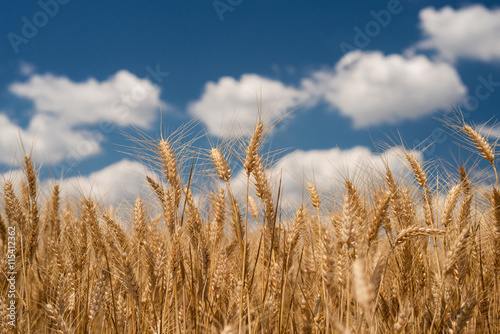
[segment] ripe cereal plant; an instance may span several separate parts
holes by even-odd
[[[157,174],[147,176],[144,182],[153,196],[138,198],[120,214],[110,211],[99,198],[67,196],[58,183],[45,192],[30,155],[23,160],[23,179],[6,179],[3,184],[0,212],[0,247],[6,255],[8,227],[16,227],[16,327],[6,323],[9,282],[5,279],[10,270],[5,255],[0,258],[0,328],[2,332],[27,333],[348,333],[500,333],[500,190],[497,183],[475,182],[473,171],[458,165],[449,182],[437,181],[413,152],[405,151],[400,155],[410,169],[409,177],[402,177],[387,166],[383,173],[374,170],[364,181],[347,179],[330,194],[321,191],[312,175],[305,175],[303,202],[291,204],[282,194],[282,178],[270,172],[272,154],[263,152],[272,125],[258,119],[251,136],[231,142],[227,141],[205,150],[195,148],[193,142],[183,143],[183,132],[157,141],[141,136],[136,142],[142,159],[157,167]],[[490,143],[475,126],[463,123],[456,127],[486,161],[496,177],[496,143]],[[239,175],[247,188],[239,194],[233,184]],[[208,180],[202,191],[197,179],[203,172]]]

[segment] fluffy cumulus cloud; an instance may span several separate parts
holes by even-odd
[[[270,119],[275,119],[298,106],[313,107],[324,101],[343,115],[352,119],[355,127],[360,128],[388,123],[394,124],[404,120],[415,119],[431,114],[437,110],[446,108],[462,100],[467,90],[454,67],[447,63],[433,61],[422,55],[405,57],[397,54],[385,55],[380,52],[367,52],[355,51],[347,54],[337,62],[333,69],[320,70],[303,79],[297,88],[285,85],[281,82],[261,77],[255,74],[246,74],[239,79],[224,77],[217,82],[208,82],[205,86],[202,96],[188,106],[188,112],[202,121],[211,135],[226,136],[234,126],[242,125],[244,129],[251,129],[258,115],[258,99],[262,98],[263,107],[273,110]],[[241,135],[241,131],[231,131],[233,136]]]
[[[313,73],[312,78],[303,79],[303,89],[312,95],[322,98],[342,114],[351,118],[357,128],[387,123],[394,123],[409,119],[416,119],[458,102],[464,97],[466,90],[455,68],[446,63],[440,62],[434,62],[423,56],[404,57],[396,54],[386,56],[380,52],[364,52],[357,51],[346,54],[338,63],[332,71],[324,70]]]
[[[128,200],[137,196],[143,196],[150,193],[146,185],[145,176],[155,174],[141,163],[127,159],[123,159],[91,174],[87,176],[72,177],[64,180],[60,183],[62,190],[68,195],[77,197],[91,195],[100,200],[101,199],[106,203],[113,205],[119,204],[122,200]]]
[[[107,134],[119,126],[134,126],[148,129],[156,119],[159,108],[164,104],[160,99],[160,88],[147,79],[141,79],[124,70],[101,82],[91,78],[83,82],[75,82],[65,77],[58,77],[50,74],[42,75],[33,75],[25,82],[12,83],[9,87],[10,92],[18,97],[30,100],[35,105],[28,127],[23,128],[7,117],[5,113],[0,112],[0,125],[2,129],[0,136],[0,162],[9,163],[13,153],[19,149],[20,141],[29,150],[33,150],[46,162],[58,162],[70,156],[72,161],[82,159],[100,152],[102,142]],[[84,130],[93,126],[93,131]]]
[[[103,136],[96,136],[87,131],[83,130],[76,131],[69,128],[62,120],[50,115],[36,115],[32,118],[28,127],[24,129],[15,124],[5,115],[0,113],[0,127],[2,130],[0,133],[0,163],[12,163],[14,159],[19,159],[23,155],[32,151],[41,161],[50,162],[57,162],[66,160],[74,162],[101,152],[100,141]],[[26,152],[19,150],[22,146]]]
[[[440,55],[444,58],[452,61],[458,58],[464,58],[475,59],[483,61],[492,61],[500,59],[500,8],[492,9],[488,9],[481,5],[475,5],[458,9],[454,9],[448,6],[438,10],[432,7],[423,9],[420,13],[421,28],[426,38],[416,46],[421,49],[430,49],[438,51]]]
[[[109,205],[116,206],[122,203],[129,203],[138,196],[142,197],[152,195],[145,180],[146,175],[158,178],[155,172],[139,162],[127,159],[123,159],[104,168],[96,171],[86,176],[71,177],[66,179],[60,180],[49,178],[42,181],[39,185],[39,192],[49,196],[55,183],[59,184],[62,194],[69,199],[79,199],[83,196],[90,196],[101,202],[105,206]],[[0,189],[2,189],[6,180],[12,182],[19,191],[20,182],[25,180],[25,175],[23,170],[19,169],[11,169],[4,172],[0,172]]]
[[[276,181],[281,177],[284,189],[283,194],[286,199],[299,204],[304,200],[309,201],[309,195],[306,190],[307,182],[315,183],[319,191],[325,193],[331,192],[336,185],[341,185],[345,177],[355,182],[358,186],[367,185],[378,172],[380,177],[384,175],[386,166],[389,166],[395,175],[403,175],[409,171],[408,167],[403,157],[401,148],[397,147],[389,149],[379,155],[372,152],[368,147],[357,146],[350,149],[344,150],[337,148],[322,150],[312,150],[308,151],[298,150],[282,158],[268,170],[268,175]],[[235,190],[241,194],[245,192],[246,176],[242,171],[232,182]],[[417,158],[422,161],[420,153],[414,152]]]
[[[220,136],[232,135],[237,136],[252,128],[258,115],[258,105],[261,100],[263,109],[262,115],[270,115],[271,120],[282,116],[292,108],[296,108],[307,100],[306,92],[285,85],[279,81],[268,79],[255,74],[245,74],[238,80],[231,77],[222,77],[216,82],[206,82],[203,93],[199,100],[192,102],[188,107],[188,113],[202,121],[211,135]]]
[[[70,125],[98,124],[102,121],[112,122],[119,125],[132,125],[145,128],[150,126],[156,117],[156,113],[160,105],[160,88],[147,79],[141,79],[127,71],[123,70],[118,72],[107,80],[100,82],[92,78],[82,82],[74,82],[65,77],[57,77],[50,74],[42,75],[34,75],[26,82],[12,84],[9,88],[11,92],[20,97],[26,98],[32,101],[38,113],[48,113],[56,115]]]

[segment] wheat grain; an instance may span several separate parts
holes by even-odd
[[[310,183],[308,183],[308,190],[311,197],[311,199],[313,207],[318,208],[320,207],[321,202],[317,191],[315,187]]]
[[[255,165],[258,152],[259,148],[259,144],[263,134],[264,125],[263,122],[258,122],[255,128],[252,136],[247,147],[245,160],[243,166],[247,172],[247,176],[251,174]]]
[[[470,126],[464,123],[462,129],[474,142],[478,148],[482,153],[483,158],[488,161],[494,166],[495,153],[492,147],[482,135]]]
[[[230,181],[231,175],[231,170],[228,166],[227,163],[222,154],[217,148],[214,148],[210,150],[210,154],[217,172],[218,178],[226,182]]]
[[[178,174],[177,159],[168,141],[166,140],[161,140],[159,144],[159,148],[163,163],[166,178],[171,185],[176,209],[179,205],[181,196],[181,186]]]
[[[420,236],[433,236],[444,235],[445,231],[441,229],[428,228],[422,227],[414,226],[405,229],[400,232],[395,239],[394,243],[396,246],[401,244],[407,241],[412,238]]]
[[[420,187],[425,188],[428,182],[427,176],[421,165],[413,153],[407,152],[405,154],[407,159],[409,162],[414,172],[416,178]]]
[[[442,215],[441,222],[444,227],[446,227],[451,224],[452,218],[452,212],[455,206],[459,196],[460,192],[460,185],[454,185],[450,190],[446,198]]]

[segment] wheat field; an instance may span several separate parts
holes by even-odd
[[[152,144],[155,157],[162,165],[161,177],[148,176],[144,181],[154,196],[139,197],[130,206],[128,215],[118,216],[98,199],[82,194],[80,198],[65,197],[58,184],[54,185],[49,196],[42,195],[36,164],[28,154],[23,160],[24,177],[19,180],[5,180],[0,205],[0,243],[3,255],[0,261],[0,332],[5,333],[416,333],[500,333],[500,193],[496,168],[495,143],[491,143],[473,126],[461,124],[457,131],[473,145],[496,178],[496,183],[479,182],[471,177],[473,170],[457,165],[447,179],[436,182],[412,151],[405,151],[402,156],[412,172],[411,179],[399,177],[387,167],[384,173],[374,173],[362,184],[346,178],[334,196],[318,191],[313,176],[307,175],[302,203],[284,203],[280,181],[268,175],[268,162],[263,152],[268,126],[258,121],[250,138],[240,140],[240,145],[220,145],[204,153],[206,173],[213,176],[200,201],[191,166],[195,159],[176,149],[173,140],[162,139]],[[238,163],[246,177],[247,189],[243,195],[233,193],[230,159]],[[8,278],[15,271],[15,298],[8,297],[13,285]],[[187,177],[180,172],[182,164],[192,171]],[[13,299],[16,303],[14,313],[8,308]]]

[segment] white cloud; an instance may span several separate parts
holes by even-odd
[[[200,99],[191,103],[188,107],[189,114],[200,119],[206,126],[209,133],[216,136],[232,135],[237,137],[240,133],[232,130],[234,125],[241,125],[245,130],[249,130],[253,127],[258,114],[258,104],[261,98],[264,110],[262,114],[266,115],[268,110],[274,110],[270,119],[275,119],[306,101],[307,97],[306,93],[277,81],[265,78],[255,74],[245,74],[238,80],[231,77],[221,77],[218,82],[206,82],[203,93]]]
[[[447,6],[439,10],[432,7],[423,9],[420,13],[421,28],[426,38],[416,46],[417,48],[424,49],[432,49],[438,51],[441,57],[452,61],[458,58],[464,58],[475,59],[483,61],[492,61],[500,59],[500,8],[488,9],[481,5],[475,5],[455,10],[449,6]]]
[[[2,130],[0,133],[0,163],[12,163],[13,159],[20,158],[31,151],[37,157],[43,161],[52,162],[58,162],[67,158],[72,161],[76,161],[99,153],[101,150],[99,137],[85,134],[89,133],[83,130],[72,130],[60,119],[56,117],[42,114],[36,115],[32,118],[27,129],[24,129],[15,124],[5,115],[0,113],[0,127]],[[21,151],[21,145],[25,148],[25,152]]]
[[[117,205],[122,201],[149,193],[145,176],[155,174],[151,170],[141,163],[127,159],[123,159],[87,176],[71,177],[60,182],[60,187],[67,195],[74,196],[78,198],[82,195],[86,196],[93,195],[97,199],[113,205]],[[53,184],[54,180],[44,182]]]
[[[145,178],[146,174],[158,180],[157,174],[141,163],[127,159],[122,160],[107,166],[86,176],[71,177],[66,179],[60,180],[51,178],[43,180],[38,186],[38,192],[45,194],[45,197],[50,196],[54,184],[59,184],[62,196],[70,201],[81,198],[82,196],[91,197],[105,205],[117,206],[122,203],[129,203],[138,196],[144,197],[152,194]],[[4,182],[8,180],[14,184],[19,194],[19,189],[20,181],[25,180],[25,175],[23,169],[11,169],[0,174],[0,191],[2,191],[4,186]]]
[[[309,202],[309,195],[306,188],[307,182],[315,182],[316,186],[320,192],[327,193],[341,185],[345,177],[359,185],[367,185],[376,178],[381,179],[385,173],[385,161],[396,176],[408,172],[407,163],[403,161],[401,148],[397,147],[389,149],[381,155],[372,152],[368,147],[357,146],[350,149],[344,150],[337,148],[322,150],[312,150],[308,151],[298,150],[280,159],[273,167],[268,170],[268,173],[276,182],[282,174],[283,193],[285,200],[300,203],[304,200]],[[236,192],[245,193],[246,175],[242,172],[231,182]],[[417,152],[413,152],[421,162],[422,156]]]
[[[380,52],[366,52],[357,51],[346,54],[331,70],[314,71],[311,76],[304,78],[298,88],[287,86],[279,81],[264,78],[255,74],[245,74],[238,80],[231,77],[221,77],[218,82],[208,82],[200,99],[191,103],[188,107],[189,114],[200,119],[206,126],[210,134],[217,136],[227,136],[234,126],[242,125],[244,129],[251,129],[258,115],[257,99],[261,97],[266,111],[277,106],[270,118],[272,120],[299,106],[313,107],[323,100],[343,115],[353,119],[355,127],[360,128],[388,123],[393,124],[410,119],[416,119],[433,113],[437,110],[446,108],[462,100],[467,90],[454,67],[447,63],[431,61],[423,55],[406,57],[396,54],[386,56]],[[232,131],[230,135],[237,136],[241,134],[237,131]]]
[[[314,73],[311,78],[303,79],[303,88],[313,96],[321,97],[334,107],[338,109],[340,113],[353,119],[355,127],[359,128],[386,123],[393,124],[408,119],[416,119],[458,102],[462,99],[466,92],[466,88],[463,84],[456,70],[449,64],[431,61],[423,56],[416,56],[407,58],[396,54],[386,56],[379,52],[364,52],[356,51],[347,54],[337,63],[333,71],[322,70]]]
[[[46,113],[56,115],[70,125],[98,124],[102,121],[112,122],[121,126],[132,125],[144,128],[151,126],[157,115],[157,110],[161,107],[159,97],[161,90],[148,79],[141,79],[125,70],[121,70],[107,80],[100,82],[92,78],[84,82],[74,82],[65,77],[57,77],[50,74],[42,75],[33,75],[26,83],[13,83],[9,88],[15,95],[29,99],[34,103],[37,113]]]
[[[18,145],[22,142],[27,151],[33,151],[43,162],[56,163],[64,160],[77,161],[101,152],[101,145],[108,133],[118,126],[134,126],[147,129],[153,125],[161,106],[166,104],[160,100],[160,88],[147,79],[141,79],[123,69],[102,83],[92,78],[82,82],[75,82],[65,77],[57,77],[50,74],[42,75],[32,75],[28,81],[9,85],[10,92],[19,97],[31,100],[34,105],[33,115],[25,129],[0,112],[0,163],[10,163],[21,147]],[[85,130],[92,126],[94,131]]]

